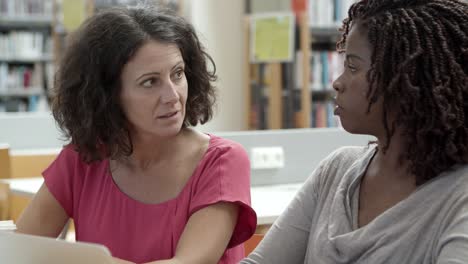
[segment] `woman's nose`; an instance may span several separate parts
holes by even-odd
[[[162,99],[163,103],[176,103],[179,99],[179,95],[177,91],[177,89],[174,83],[170,82],[169,82],[163,94]]]
[[[342,93],[343,91],[343,87],[344,89],[342,81],[341,82],[340,77],[338,78],[334,81],[333,80],[332,86],[334,90],[338,93]]]

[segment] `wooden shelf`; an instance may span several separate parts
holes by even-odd
[[[5,91],[2,91],[0,88],[0,97],[25,97],[37,95],[42,95],[44,94],[44,90],[40,87],[26,87],[28,88],[23,88],[9,89]]]
[[[311,58],[311,53],[314,49],[320,51],[323,44],[334,43],[341,38],[340,24],[310,26],[308,12],[297,12],[297,44],[298,57],[296,61],[294,76],[288,77],[288,69],[282,69],[274,63],[267,63],[263,68],[256,65],[250,64],[249,57],[249,17],[247,16],[244,24],[246,53],[245,58],[245,94],[248,102],[247,107],[246,125],[248,129],[270,129],[293,128],[309,128],[314,124],[312,119],[319,119],[315,116],[320,107],[320,114],[328,109],[333,102],[335,92],[330,83],[317,85],[311,83],[310,75],[312,70],[311,60],[306,58]],[[290,82],[294,82],[295,88],[292,96]],[[325,111],[326,115],[325,119],[329,122],[329,113]],[[264,79],[268,75],[268,82],[265,86]],[[324,46],[326,51],[331,47]],[[287,78],[284,84],[282,77]],[[281,70],[285,70],[285,74],[282,74]],[[320,104],[314,106],[315,102]]]
[[[28,15],[26,16],[14,16],[16,17],[9,16],[5,16],[0,14],[0,28],[50,28],[52,24],[52,17],[50,16]]]
[[[14,57],[0,56],[0,62],[13,63],[15,62],[20,63],[27,63],[44,62],[48,62],[53,60],[53,58],[51,54],[47,54],[42,56],[36,57]]]
[[[312,37],[312,41],[336,42],[341,36],[341,32],[339,31],[339,27],[341,27],[337,24],[335,25],[317,26],[313,26],[309,28],[310,32],[310,36]]]
[[[325,88],[327,89],[310,89],[311,94],[312,93],[319,94],[334,94],[335,92],[336,91],[330,88]]]
[[[268,106],[265,113],[267,118],[265,125],[266,129],[279,129],[284,128],[283,103],[282,97],[283,93],[283,79],[281,65],[280,63],[264,63],[268,65],[265,75],[272,76],[268,87],[268,95],[266,96],[268,101]],[[310,127],[310,122],[311,104],[310,100],[311,96],[311,91],[309,88],[309,83],[310,65],[309,60],[303,60],[300,70],[302,78],[298,82],[300,86],[300,109],[291,114],[291,118],[295,128],[306,128]],[[250,21],[251,17],[246,16],[244,24],[245,38],[245,70],[244,72],[246,80],[244,81],[245,89],[245,94],[247,99],[246,120],[248,129],[260,129],[251,124],[251,115],[261,114],[252,112],[252,98],[251,96],[252,82],[259,84],[258,67],[251,64],[249,59],[250,37]],[[299,48],[302,52],[302,56],[306,58],[310,57],[310,35],[308,23],[308,18],[306,13],[301,13],[298,15],[299,37]]]
[[[297,113],[296,122],[296,127],[301,128],[309,128],[311,124],[310,118],[312,106],[310,98],[311,98],[309,86],[311,66],[308,59],[302,59],[302,64],[301,97],[301,110]],[[298,19],[299,23],[300,45],[299,47],[302,52],[303,58],[310,58],[311,49],[310,51],[311,44],[311,35],[306,25],[309,25],[309,19],[307,14],[308,13],[304,12],[299,15]]]

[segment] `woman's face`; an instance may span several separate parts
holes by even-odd
[[[367,78],[367,74],[371,66],[371,58],[372,48],[367,38],[366,31],[361,29],[358,24],[352,26],[347,38],[345,50],[344,71],[333,83],[333,87],[336,91],[336,102],[335,115],[339,116],[342,125],[345,130],[351,133],[360,134],[368,134],[376,136],[383,135],[383,127],[382,123],[383,113],[382,98],[380,98],[372,105],[369,114],[367,112],[369,101],[366,95],[369,89],[369,83]]]
[[[144,44],[127,63],[123,68],[121,76],[122,88],[121,86],[120,100],[122,108],[130,125],[130,132],[138,134],[150,134],[159,137],[163,137],[174,136],[180,131],[185,117],[188,88],[187,80],[185,74],[185,64],[179,48],[174,44],[167,44],[152,40]]]

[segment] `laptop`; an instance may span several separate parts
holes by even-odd
[[[114,263],[109,250],[105,246],[96,244],[79,242],[69,242],[52,238],[36,236],[0,231],[0,257],[1,263],[16,264],[65,264],[63,263],[72,264],[95,263],[110,264]]]

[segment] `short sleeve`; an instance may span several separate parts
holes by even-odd
[[[67,146],[61,151],[57,157],[42,174],[44,178],[44,182],[48,189],[64,209],[69,217],[73,218],[74,203],[78,200],[73,196],[80,192],[75,190],[80,187],[79,179],[76,177],[77,171],[77,166],[79,163],[79,156],[77,152],[75,152],[71,146]]]
[[[231,239],[228,245],[229,248],[233,247],[242,243],[251,237],[255,231],[256,227],[257,219],[255,211],[251,208],[250,185],[250,164],[247,153],[239,144],[222,139],[226,142],[219,146],[215,147],[205,159],[202,170],[195,185],[195,190],[192,195],[189,211],[190,215],[207,206],[220,202],[231,202],[239,205],[239,209],[238,220]]]

